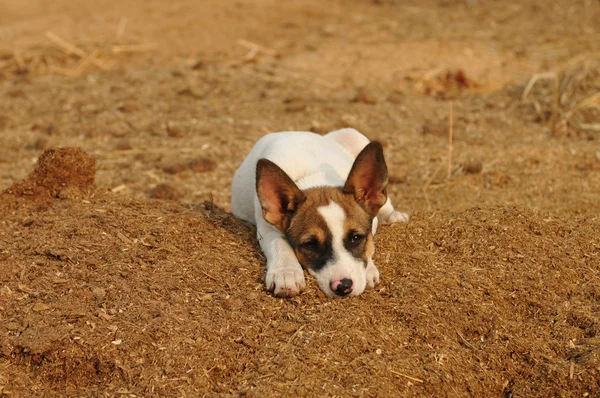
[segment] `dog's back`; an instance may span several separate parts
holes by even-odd
[[[355,129],[342,129],[323,136],[309,132],[285,132],[268,134],[260,139],[255,145],[235,174],[232,185],[232,212],[237,217],[255,224],[255,219],[257,200],[255,183],[256,179],[256,165],[259,159],[265,158],[277,164],[296,184],[302,190],[319,186],[343,186],[357,154],[368,144],[369,140]]]

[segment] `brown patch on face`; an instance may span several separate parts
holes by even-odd
[[[361,259],[364,263],[366,268],[368,258],[370,258],[374,252],[374,245],[371,232],[373,219],[354,199],[352,195],[347,195],[348,199],[341,205],[346,214],[343,242],[346,249],[350,253],[357,259]]]
[[[333,258],[332,235],[327,224],[318,210],[321,206],[327,206],[332,201],[341,206],[346,215],[344,229],[344,234],[342,238],[344,246],[355,258],[363,260],[366,267],[366,261],[374,252],[374,246],[371,234],[372,223],[373,219],[356,201],[352,194],[344,193],[341,188],[334,187],[311,188],[305,191],[306,199],[298,208],[285,234],[294,250],[301,265],[305,268],[317,271],[325,266],[327,262]]]
[[[326,226],[317,226],[313,227],[309,226],[307,230],[301,232],[300,236],[292,245],[294,248],[295,253],[301,265],[305,268],[318,268],[321,262],[323,267],[330,257],[327,252],[331,250],[331,237],[327,234],[328,230]]]
[[[327,262],[333,257],[331,232],[322,216],[318,213],[318,207],[325,206],[332,200],[332,195],[340,191],[336,188],[314,188],[303,191],[307,198],[299,207],[291,220],[288,228],[285,233],[286,237],[293,248],[300,263],[305,269],[312,269],[316,271],[324,267]]]
[[[375,248],[373,236],[372,234],[369,234],[367,239],[366,250],[365,252],[367,259],[372,257],[373,256],[375,252]]]

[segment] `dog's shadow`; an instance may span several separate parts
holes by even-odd
[[[241,242],[248,245],[251,249],[255,257],[261,264],[264,272],[266,265],[266,259],[259,245],[256,235],[256,226],[237,218],[222,208],[210,201],[205,201],[204,203],[193,205],[192,210],[202,213],[211,224],[216,228],[220,228],[229,232],[233,235]],[[260,276],[259,281],[264,282]]]

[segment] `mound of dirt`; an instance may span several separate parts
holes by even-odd
[[[600,393],[599,335],[600,285],[600,219],[564,220],[516,207],[475,208],[462,212],[428,212],[414,215],[410,223],[384,227],[376,237],[376,262],[382,274],[382,283],[356,299],[326,300],[312,279],[308,281],[307,291],[293,299],[276,299],[263,290],[264,260],[255,242],[254,229],[211,204],[188,207],[174,202],[122,199],[107,192],[82,201],[59,201],[45,211],[33,214],[24,208],[2,213],[0,237],[0,335],[0,391],[18,396],[36,395],[131,394],[139,396],[208,395],[256,396],[290,395],[307,396],[447,396],[451,391],[460,396],[595,396]]]
[[[79,148],[59,148],[46,150],[39,158],[35,168],[25,180],[16,182],[5,192],[17,196],[25,196],[37,201],[44,201],[50,198],[62,198],[75,196],[79,193],[88,191],[94,187],[96,164],[95,159]]]

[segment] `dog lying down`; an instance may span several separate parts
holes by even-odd
[[[268,134],[258,141],[235,174],[232,185],[232,209],[235,216],[256,225],[259,243],[267,259],[266,288],[276,296],[294,297],[306,287],[303,267],[314,276],[321,290],[329,297],[359,296],[367,287],[372,288],[379,282],[379,272],[372,260],[375,249],[373,238],[379,223],[408,221],[408,215],[395,210],[387,196],[388,173],[381,144],[370,141],[355,129],[345,128],[323,136],[308,132],[285,132]]]

